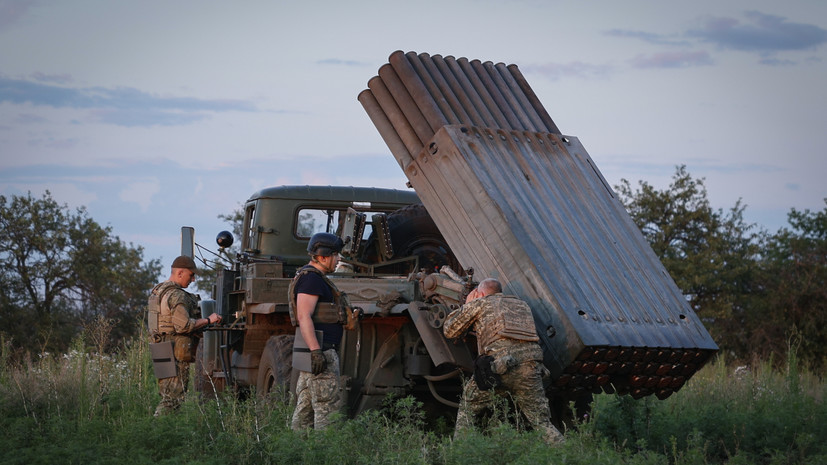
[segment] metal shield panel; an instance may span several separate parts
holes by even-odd
[[[172,341],[165,341],[167,342],[155,343],[150,343],[149,345],[155,377],[159,379],[174,377],[177,373]]]

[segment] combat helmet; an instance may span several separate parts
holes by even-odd
[[[313,235],[308,244],[307,250],[309,255],[314,256],[330,256],[339,253],[345,245],[342,239],[335,235],[330,233],[321,232]]]

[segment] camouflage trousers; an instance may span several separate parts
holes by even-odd
[[[533,360],[527,360],[507,370],[501,377],[502,384],[491,390],[483,390],[479,388],[473,378],[469,379],[464,388],[456,422],[455,438],[474,426],[476,420],[483,411],[493,405],[494,395],[510,396],[515,402],[519,410],[525,417],[532,428],[541,432],[548,444],[557,444],[563,441],[563,435],[551,424],[549,402],[544,393],[542,379],[545,370],[541,363]]]
[[[176,368],[177,376],[168,378],[158,379],[159,390],[161,397],[161,401],[155,411],[154,416],[160,416],[169,413],[178,409],[185,399],[186,392],[188,388],[189,376],[189,362],[176,361]]]
[[[299,375],[296,388],[297,404],[292,417],[291,427],[294,431],[303,430],[308,428],[323,429],[331,423],[333,414],[340,412],[344,404],[343,393],[341,388],[338,355],[335,349],[330,349],[323,352],[327,362],[325,370],[317,375],[307,372],[301,371]]]

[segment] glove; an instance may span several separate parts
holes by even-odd
[[[324,355],[321,349],[317,349],[310,352],[311,358],[311,371],[313,375],[317,375],[323,372],[326,366],[326,360]]]

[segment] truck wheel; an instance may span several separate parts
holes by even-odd
[[[266,344],[260,360],[256,386],[257,392],[260,397],[264,397],[274,392],[286,401],[290,388],[292,372],[292,354],[294,335],[277,335],[269,338]]]
[[[388,222],[394,254],[392,258],[400,258],[415,255],[419,257],[419,268],[434,271],[446,265],[458,272],[462,271],[457,260],[448,246],[439,230],[422,204],[414,204],[402,208],[388,215]],[[375,238],[373,233],[368,240],[366,256],[378,257],[375,244]],[[399,270],[398,273],[403,274],[414,270]]]

